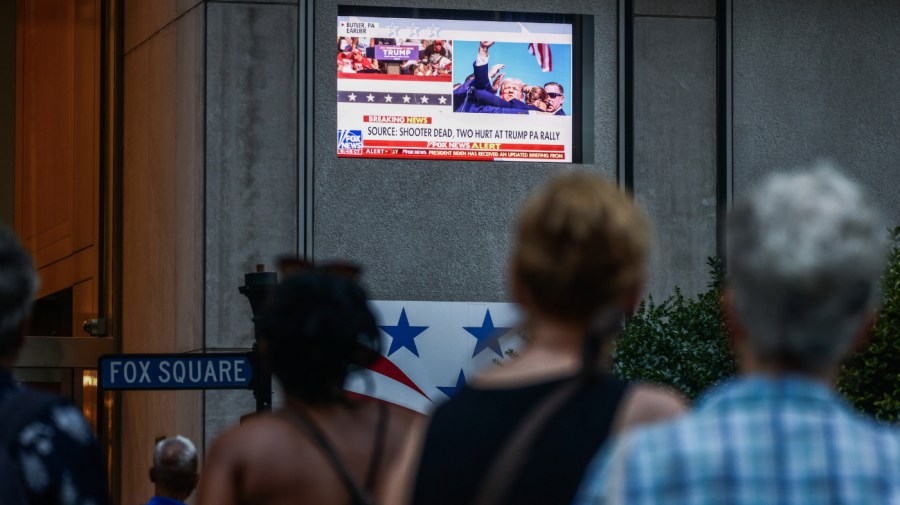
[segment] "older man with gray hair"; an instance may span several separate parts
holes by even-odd
[[[199,480],[198,467],[198,456],[194,444],[186,437],[178,435],[174,437],[161,440],[156,444],[154,452],[153,465],[150,470],[150,479],[155,485],[155,495],[146,505],[184,505],[184,501],[191,495]]]
[[[842,359],[864,340],[873,320],[878,294],[877,282],[886,258],[886,231],[860,187],[828,166],[814,170],[774,175],[732,210],[728,230],[730,280],[724,303],[742,376],[707,393],[693,412],[681,419],[627,434],[596,461],[583,484],[575,503],[644,504],[666,503],[693,504],[900,504],[900,433],[895,426],[880,425],[854,411],[832,388]]]

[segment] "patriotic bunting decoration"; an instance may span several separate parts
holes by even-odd
[[[448,399],[466,384],[467,380],[486,367],[498,366],[497,361],[507,358],[503,355],[507,349],[519,350],[522,342],[518,327],[520,315],[517,305],[506,303],[374,301],[370,304],[381,331],[383,354],[369,368],[349,377],[344,389],[353,393],[376,398],[416,411],[428,414],[437,405]]]

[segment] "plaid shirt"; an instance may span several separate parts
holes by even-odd
[[[607,503],[632,505],[661,504],[695,505],[704,504],[791,504],[881,504],[900,505],[900,430],[860,416],[823,384],[794,376],[777,378],[754,376],[730,382],[710,392],[693,412],[675,421],[639,429],[629,433],[595,458],[576,497],[575,505]]]

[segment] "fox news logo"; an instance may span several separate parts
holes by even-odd
[[[338,154],[360,154],[363,146],[361,130],[338,130]]]

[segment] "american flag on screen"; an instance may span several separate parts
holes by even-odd
[[[359,394],[376,398],[422,413],[429,413],[437,405],[447,400],[483,367],[499,366],[494,361],[503,361],[508,349],[518,349],[522,343],[518,327],[520,315],[517,305],[506,303],[377,301],[372,301],[371,306],[380,327],[382,338],[382,356],[370,368],[350,377],[345,385],[346,390]]]
[[[534,55],[543,72],[548,72],[552,71],[552,57],[550,45],[542,43],[530,43],[528,49],[531,54]]]

